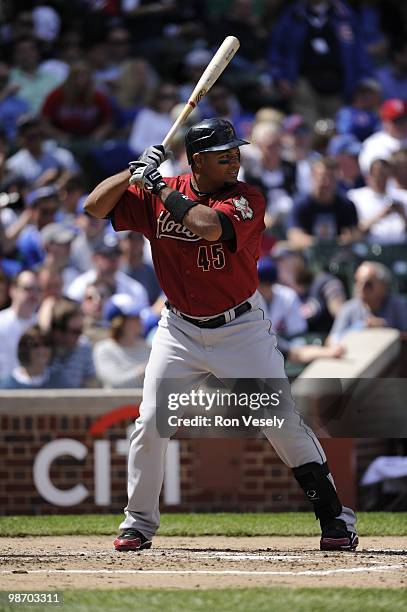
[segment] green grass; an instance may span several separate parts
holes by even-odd
[[[243,536],[267,535],[284,536],[294,535],[301,536],[319,535],[319,524],[312,513],[214,513],[210,514],[163,514],[159,535],[168,536],[199,536],[210,535]],[[113,515],[105,514],[103,515],[68,515],[16,516],[0,518],[0,536],[49,535],[110,535],[116,533],[121,519],[121,514]],[[358,516],[358,528],[361,536],[400,536],[407,535],[407,513],[371,512],[373,513],[360,512]]]
[[[276,588],[229,589],[211,590],[146,590],[124,589],[116,590],[64,591],[64,605],[60,607],[24,606],[25,610],[47,611],[54,610],[82,612],[108,610],[113,612],[127,610],[150,612],[188,612],[212,610],[216,612],[285,612],[290,609],[296,612],[347,612],[389,612],[405,611],[405,589],[331,589],[303,588],[293,589],[278,587]],[[15,607],[0,607],[0,610],[15,610]]]

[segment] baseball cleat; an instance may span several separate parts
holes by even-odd
[[[137,530],[133,529],[125,529],[114,541],[114,546],[117,551],[138,551],[151,548],[152,544],[152,541],[147,539],[146,537]]]
[[[322,533],[320,543],[320,550],[325,551],[354,551],[358,545],[358,536],[355,532],[348,531],[346,524],[343,520],[335,519],[322,528]]]

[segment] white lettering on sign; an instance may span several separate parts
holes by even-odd
[[[109,505],[111,501],[111,461],[110,440],[96,440],[94,446],[94,454],[95,496],[95,504],[99,506]]]
[[[50,476],[50,470],[52,462],[58,457],[65,455],[69,455],[80,461],[86,457],[88,451],[86,446],[82,443],[73,439],[63,438],[50,442],[41,449],[35,459],[33,469],[33,478],[36,488],[40,495],[50,503],[59,506],[73,506],[78,504],[88,497],[89,492],[83,484],[78,484],[68,490],[62,490],[57,488],[52,482]]]
[[[90,492],[81,482],[68,490],[62,490],[55,486],[51,479],[50,472],[53,461],[65,455],[70,456],[79,461],[83,461],[89,452],[87,446],[77,440],[69,438],[63,438],[48,443],[40,449],[34,460],[33,469],[33,480],[37,491],[46,501],[55,506],[66,507],[78,505],[90,496]],[[109,440],[94,440],[94,501],[97,506],[108,506],[111,502],[111,444]],[[170,441],[166,459],[165,504],[170,505],[179,504],[181,500],[180,484],[179,441]],[[124,456],[128,454],[130,446],[130,437],[134,429],[132,424],[127,429],[127,438],[115,440],[115,449],[117,453]]]

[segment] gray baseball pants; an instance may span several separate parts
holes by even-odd
[[[131,440],[128,462],[128,504],[125,510],[125,518],[119,528],[136,528],[148,538],[152,538],[158,529],[160,521],[159,498],[164,476],[165,455],[169,439],[160,437],[156,427],[156,397],[157,379],[180,379],[180,388],[192,388],[210,372],[220,379],[230,378],[285,379],[284,359],[276,347],[277,342],[269,320],[265,319],[257,291],[249,300],[253,306],[251,310],[221,327],[213,329],[201,329],[164,308],[157,332],[154,337],[149,362],[146,369],[142,401],[140,411]],[[264,428],[264,433],[283,462],[292,469],[310,462],[324,463],[327,457],[315,435],[296,412],[294,402],[290,402],[290,436],[276,435],[275,428]],[[350,531],[355,531],[356,517],[350,508],[343,507],[343,513],[338,517],[345,521]]]

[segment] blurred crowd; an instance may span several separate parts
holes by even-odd
[[[124,387],[141,387],[153,335],[165,300],[157,282],[147,241],[135,232],[114,232],[108,220],[93,219],[83,209],[87,193],[101,180],[125,168],[146,146],[161,142],[217,47],[227,35],[236,35],[242,44],[237,56],[190,117],[190,124],[213,115],[231,120],[239,135],[252,143],[242,149],[240,179],[256,186],[266,196],[266,229],[259,266],[259,288],[288,364],[303,366],[321,355],[340,359],[346,351],[340,341],[350,329],[390,326],[407,332],[407,6],[395,0],[290,0],[154,0],[4,0],[0,6],[0,380],[1,388]],[[165,177],[189,171],[183,144],[186,126],[173,141],[171,156],[160,169]]]

